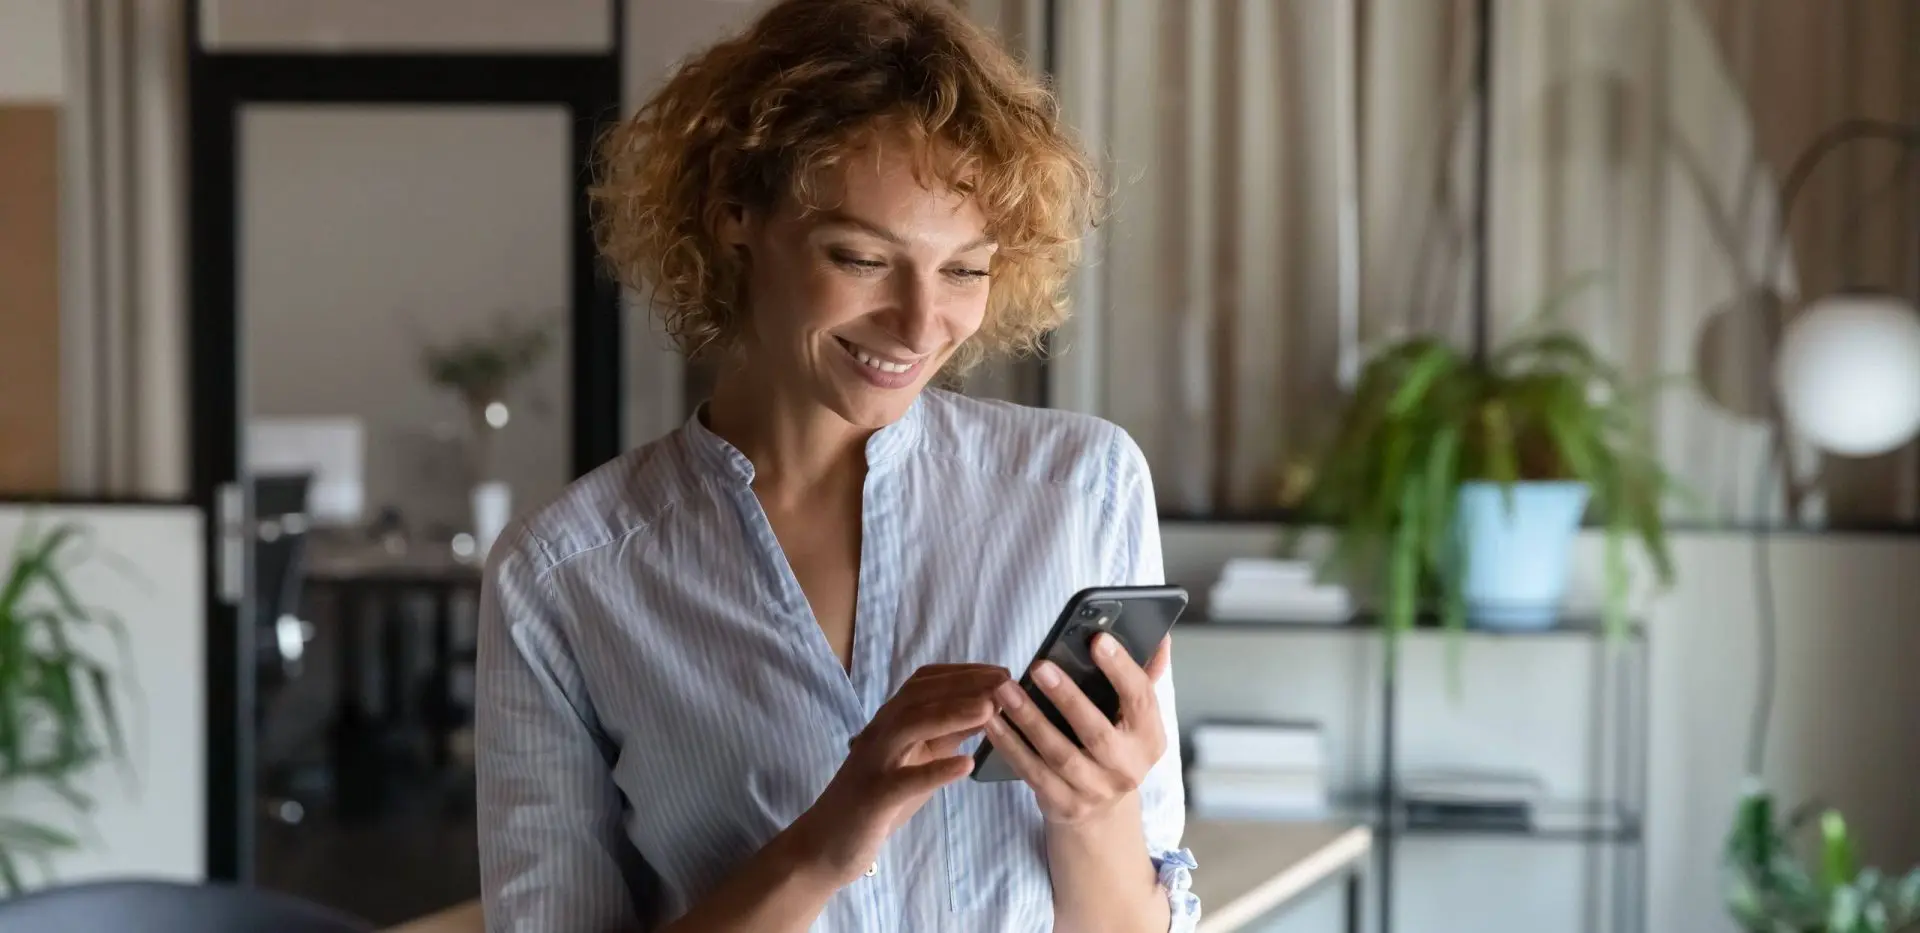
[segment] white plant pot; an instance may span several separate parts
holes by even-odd
[[[471,504],[476,553],[477,557],[484,559],[495,541],[504,530],[512,516],[512,501],[510,485],[502,481],[488,481],[476,485],[471,492]]]

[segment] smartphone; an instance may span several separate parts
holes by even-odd
[[[1118,693],[1094,661],[1092,639],[1103,632],[1113,635],[1139,665],[1146,665],[1189,602],[1186,590],[1176,586],[1093,588],[1083,590],[1070,599],[1018,683],[1022,690],[1055,727],[1079,746],[1080,741],[1063,715],[1031,678],[1031,667],[1043,659],[1055,663],[1112,722],[1118,714]],[[983,741],[974,755],[973,780],[984,782],[1010,781],[1018,778],[1002,756],[995,755],[990,741]]]

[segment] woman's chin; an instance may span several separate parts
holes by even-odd
[[[895,389],[880,389],[863,385],[842,385],[838,394],[837,404],[832,406],[841,417],[857,428],[877,430],[892,424],[904,417],[925,385],[916,385]]]

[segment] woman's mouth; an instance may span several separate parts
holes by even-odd
[[[843,338],[834,338],[846,352],[855,369],[869,382],[881,388],[899,388],[912,384],[926,358],[905,361],[887,357],[855,344]]]

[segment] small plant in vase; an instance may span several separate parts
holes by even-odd
[[[1390,637],[1410,628],[1423,609],[1436,609],[1446,627],[1538,628],[1554,623],[1564,595],[1573,539],[1589,510],[1605,529],[1606,615],[1610,631],[1623,631],[1629,583],[1625,547],[1630,538],[1642,545],[1662,583],[1671,583],[1672,568],[1661,510],[1671,482],[1652,454],[1641,411],[1644,399],[1580,337],[1556,324],[1551,304],[1539,320],[1481,359],[1434,337],[1407,337],[1374,353],[1340,415],[1331,445],[1311,470],[1297,504],[1305,518],[1334,525],[1336,543],[1325,570],[1375,584]]]
[[[511,419],[509,400],[515,386],[544,360],[552,345],[555,327],[549,316],[523,320],[503,315],[484,331],[426,350],[423,361],[428,381],[455,394],[466,410],[469,433],[467,439],[476,552],[482,558],[511,515],[511,489],[496,475],[495,452],[496,435]]]

